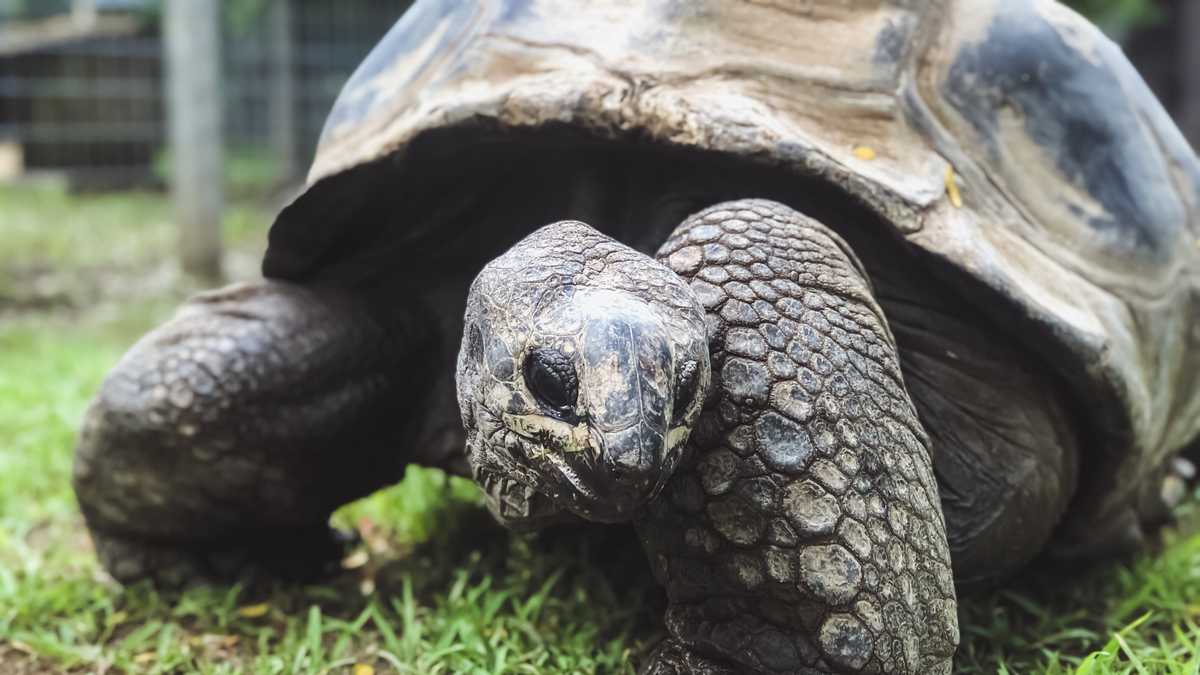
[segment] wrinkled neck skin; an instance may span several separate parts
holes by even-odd
[[[680,461],[710,382],[710,367],[703,309],[686,284],[663,265],[577,221],[565,221],[541,228],[486,266],[470,287],[457,369],[457,387],[472,474],[486,492],[489,507],[500,521],[514,527],[536,527],[568,514],[600,522],[629,521],[641,506],[658,494]]]

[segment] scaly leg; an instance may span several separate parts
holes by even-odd
[[[754,200],[718,205],[686,220],[659,252],[659,258],[687,278],[709,311],[714,390],[691,438],[692,456],[637,523],[657,578],[666,586],[670,603],[666,619],[669,638],[646,669],[651,673],[800,672],[949,673],[958,637],[955,596],[945,529],[926,436],[903,384],[893,340],[861,268],[844,243],[825,227],[777,203]]]
[[[418,307],[383,311],[346,292],[269,281],[235,286],[200,295],[187,303],[175,317],[140,340],[111,371],[88,410],[76,453],[73,485],[103,565],[122,583],[149,577],[167,585],[199,578],[231,578],[252,569],[301,578],[319,574],[339,558],[343,545],[326,523],[335,507],[399,479],[406,462],[424,460],[407,450],[416,422],[426,413],[436,334]]]

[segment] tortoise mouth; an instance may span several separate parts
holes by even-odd
[[[603,461],[603,449],[590,458],[586,452],[577,452],[567,455],[540,445],[538,439],[512,431],[521,441],[522,452],[513,456],[514,460],[541,478],[540,483],[550,489],[539,488],[539,485],[529,485],[532,489],[539,490],[561,507],[589,520],[600,522],[619,522],[627,519],[656,495],[663,481],[659,481],[649,489],[640,489],[636,486],[601,478],[603,471],[598,464]]]
[[[473,476],[490,498],[515,503],[530,502],[534,511],[554,510],[567,511],[593,522],[624,522],[658,493],[665,481],[664,475],[648,490],[614,488],[611,482],[601,478],[602,451],[594,452],[577,451],[568,453],[546,447],[540,438],[532,434],[518,432],[503,422],[503,418],[480,404],[477,409],[481,426],[468,442],[468,452]]]
[[[601,498],[596,489],[582,477],[580,471],[570,465],[563,457],[560,450],[547,448],[541,444],[540,440],[532,435],[524,434],[509,427],[509,431],[522,442],[518,443],[519,452],[513,454],[513,459],[538,475],[550,479],[543,482],[565,486],[570,493],[585,501],[599,503]],[[576,454],[582,457],[585,453],[581,451]]]
[[[502,515],[511,518],[515,515],[519,521],[534,526],[539,522],[554,521],[562,512],[562,507],[553,500],[532,487],[506,474],[485,468],[478,467],[473,470],[473,478],[491,502],[503,510]]]

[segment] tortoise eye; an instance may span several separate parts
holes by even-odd
[[[698,375],[699,369],[696,361],[687,361],[681,367],[677,375],[676,390],[676,399],[673,414],[673,422],[679,422],[692,404],[698,390]]]
[[[569,413],[576,404],[578,389],[578,381],[573,363],[567,355],[558,349],[546,347],[539,347],[528,353],[524,365],[524,379],[529,390],[544,406],[563,414]]]

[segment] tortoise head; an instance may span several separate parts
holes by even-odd
[[[472,470],[493,502],[506,499],[499,486],[517,486],[579,516],[605,522],[623,520],[656,495],[679,462],[691,427],[698,417],[711,377],[703,309],[683,279],[656,261],[605,236],[581,222],[565,221],[542,227],[486,266],[474,281],[469,294],[457,371],[458,394]]]

